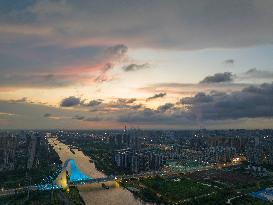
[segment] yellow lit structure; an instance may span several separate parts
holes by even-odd
[[[55,182],[58,186],[64,188],[62,189],[67,190],[69,187],[68,186],[66,173],[66,169],[63,169],[62,171],[56,179]]]
[[[115,181],[114,186],[117,188],[121,187],[120,186],[120,181],[116,180]]]

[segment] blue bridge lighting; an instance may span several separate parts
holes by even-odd
[[[70,173],[69,182],[76,182],[86,180],[93,179],[91,178],[88,176],[87,176],[80,171],[76,165],[74,160],[72,158],[70,161],[69,159],[70,167]]]
[[[53,178],[52,176],[49,176],[42,180],[43,182],[42,184],[38,185],[35,186],[35,188],[41,191],[56,189],[61,189],[64,187],[59,186],[56,184],[56,180],[60,174],[62,174],[64,171],[69,173],[68,180],[66,183],[66,178],[64,183],[67,184],[67,182],[70,183],[80,182],[82,181],[91,180],[92,178],[86,175],[80,171],[75,162],[74,159],[69,159],[67,160],[66,160],[62,168],[57,170],[56,173],[53,174]],[[79,184],[83,184],[85,183],[81,183]],[[54,179],[55,177],[55,181]]]

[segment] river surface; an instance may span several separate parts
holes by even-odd
[[[108,182],[110,183],[105,183],[111,188],[107,189],[102,188],[100,184],[82,185],[78,186],[79,191],[81,196],[85,202],[86,205],[144,205],[142,204],[148,205],[152,204],[145,203],[134,197],[134,196],[131,192],[127,190],[122,187],[119,187],[117,183],[113,182]],[[54,149],[58,154],[62,163],[68,159],[74,159],[79,169],[85,174],[93,178],[98,178],[106,176],[102,172],[98,171],[95,166],[94,163],[90,163],[90,158],[81,151],[74,149],[75,154],[71,153],[69,146],[59,141],[55,138],[49,138],[48,141],[54,148]]]

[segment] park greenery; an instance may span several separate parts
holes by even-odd
[[[228,200],[238,195],[236,189],[227,187],[214,184],[205,183],[199,180],[192,179],[185,175],[181,175],[176,177],[160,177],[162,176],[143,178],[139,179],[135,179],[123,181],[123,185],[129,190],[133,192],[136,196],[140,198],[146,202],[150,202],[160,204],[169,204],[202,205],[217,205],[226,204]],[[248,194],[242,193],[240,197],[236,198],[232,204],[239,205],[239,204],[260,205],[269,205],[270,203],[248,196]],[[256,191],[258,188],[256,186]]]

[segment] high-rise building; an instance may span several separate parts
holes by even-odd
[[[1,133],[0,140],[0,171],[5,170],[13,170],[15,167],[16,160],[15,157],[15,153],[16,149],[17,141],[16,137],[12,134],[5,133]]]

